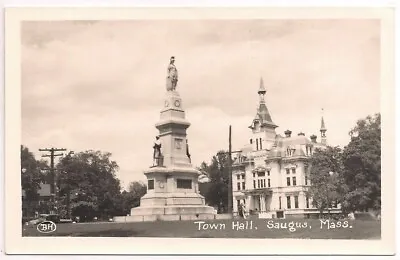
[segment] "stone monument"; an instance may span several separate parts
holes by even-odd
[[[204,197],[199,192],[198,177],[201,173],[192,166],[188,147],[186,130],[191,125],[185,118],[185,112],[183,106],[182,100],[176,89],[178,80],[178,74],[174,63],[176,59],[172,56],[168,68],[168,72],[164,102],[164,106],[160,113],[160,121],[154,126],[158,129],[159,133],[153,146],[154,151],[153,156],[153,166],[149,167],[144,173],[147,178],[147,192],[141,199],[140,206],[131,209],[130,216],[125,217],[124,221],[130,222],[151,221],[162,220],[166,221],[181,220],[214,219],[216,213],[213,207],[206,206]]]

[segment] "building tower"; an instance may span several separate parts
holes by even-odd
[[[325,124],[323,115],[322,114],[321,121],[321,126],[320,130],[321,136],[321,142],[323,145],[327,145],[327,141],[326,132],[327,130]],[[322,110],[323,112],[323,109]]]
[[[259,103],[256,115],[252,123],[248,128],[252,129],[253,136],[250,140],[250,142],[254,151],[261,150],[270,149],[275,141],[276,134],[275,130],[278,126],[273,122],[270,114],[266,105],[265,99],[266,89],[265,89],[262,77],[260,80],[260,84],[258,92],[259,98]]]

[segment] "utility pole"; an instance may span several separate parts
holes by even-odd
[[[233,212],[233,200],[232,195],[233,197],[232,180],[232,173],[233,175],[232,168],[232,163],[233,165],[232,158],[232,154],[235,153],[239,153],[242,151],[232,151],[232,128],[230,124],[229,129],[229,145],[228,156],[229,170],[229,174],[228,193],[228,213],[232,214]]]
[[[71,191],[69,173],[70,172],[64,171],[64,174],[67,174],[67,215],[70,220],[71,218],[70,200],[70,195]],[[71,157],[74,153],[74,151],[70,151],[65,158],[68,162],[71,158]]]
[[[57,184],[57,180],[55,170],[54,159],[59,156],[63,156],[63,153],[60,153],[56,154],[56,152],[66,151],[66,149],[64,148],[57,148],[51,147],[53,148],[47,148],[39,149],[39,151],[44,152],[49,152],[49,154],[43,155],[41,156],[44,157],[50,157],[50,170],[51,178],[50,191],[52,195],[53,193],[53,200],[55,204],[56,200],[56,199],[58,195]]]
[[[232,210],[233,206],[232,203],[232,154],[231,135],[231,124],[229,127],[229,148],[228,152],[229,168],[229,176],[228,195],[228,213],[231,214],[232,214]]]

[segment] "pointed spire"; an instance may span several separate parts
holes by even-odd
[[[326,131],[327,130],[325,126],[324,118],[322,115],[321,120],[321,130],[320,128],[321,131],[325,130]]]
[[[256,115],[250,128],[251,128],[255,127],[253,126],[255,121],[260,121],[261,125],[265,125],[266,124],[273,128],[275,128],[278,126],[273,123],[272,119],[265,102],[264,95],[266,94],[266,90],[264,86],[263,78],[261,76],[260,80],[260,84],[258,92],[257,92],[259,96],[259,106],[258,106]]]
[[[320,132],[321,131],[322,132],[327,130],[325,124],[323,114],[324,113],[324,109],[322,108],[321,124]]]
[[[326,137],[326,133],[327,129],[325,125],[323,114],[324,109],[322,108],[321,124],[320,132],[321,134],[321,143],[326,144],[327,142]]]
[[[260,86],[258,92],[259,95],[265,95],[266,91],[265,87],[264,86],[263,78],[261,76],[260,81]]]

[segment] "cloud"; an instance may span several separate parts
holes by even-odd
[[[179,20],[159,21],[148,21],[40,22],[24,22],[22,29],[22,119],[23,143],[33,150],[52,145],[76,150],[97,149],[111,152],[120,166],[119,176],[125,185],[136,179],[143,179],[142,170],[151,164],[151,146],[156,130],[154,126],[158,119],[164,96],[166,69],[170,56],[174,55],[179,73],[178,86],[191,126],[187,132],[194,164],[209,160],[214,153],[222,149],[227,149],[228,127],[232,124],[234,150],[247,143],[251,133],[248,127],[255,114],[258,101],[257,91],[261,76],[267,89],[266,101],[274,122],[279,125],[278,134],[289,128],[296,133],[302,131],[308,135],[317,134],[320,125],[321,107],[325,108],[324,118],[328,128],[328,139],[331,144],[345,145],[348,140],[348,132],[358,119],[379,111],[380,80],[379,20],[229,20],[183,21]]]

